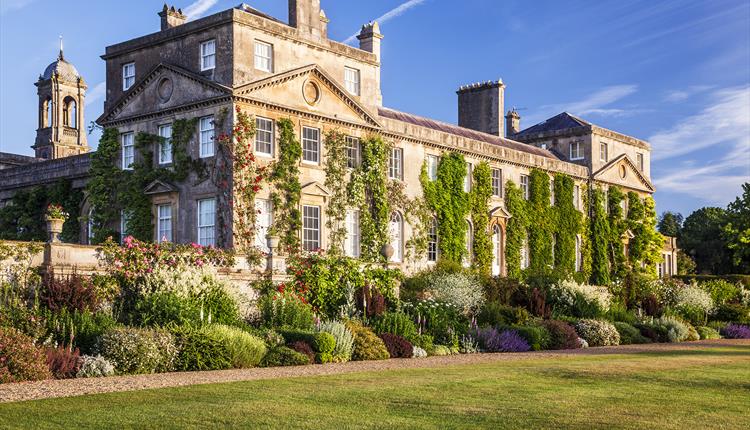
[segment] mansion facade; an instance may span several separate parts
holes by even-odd
[[[531,169],[568,174],[575,182],[574,207],[585,212],[583,192],[591,186],[617,186],[645,197],[654,193],[650,170],[651,150],[648,142],[597,126],[566,112],[523,130],[517,111],[504,111],[505,85],[501,80],[474,84],[458,88],[458,126],[385,107],[381,90],[381,34],[377,22],[361,27],[358,49],[327,38],[328,19],[317,0],[290,0],[288,23],[243,5],[189,22],[179,9],[163,7],[160,31],[107,47],[102,58],[106,64],[106,101],[98,125],[119,130],[118,168],[126,170],[144,158],[135,141],[140,132],[165,138],[152,147],[155,166],[168,168],[174,162],[171,141],[174,121],[193,118],[197,126],[187,150],[190,157],[211,164],[217,155],[217,137],[232,132],[237,108],[255,118],[255,155],[262,165],[279,158],[277,120],[291,119],[303,151],[300,168],[302,228],[300,234],[305,250],[326,249],[328,237],[325,214],[331,191],[325,187],[326,133],[334,129],[346,135],[351,167],[358,163],[361,139],[378,134],[392,144],[388,172],[391,180],[401,181],[409,198],[422,195],[420,175],[423,164],[434,179],[441,154],[451,151],[462,154],[469,169],[484,161],[492,168],[492,195],[489,207],[493,252],[493,274],[505,274],[505,231],[509,216],[504,203],[505,183],[511,179],[528,195]],[[86,82],[61,55],[38,79],[39,121],[34,158],[0,153],[0,206],[18,190],[68,177],[79,188],[86,184],[90,160],[83,115]],[[158,181],[145,189],[153,205],[153,239],[232,247],[233,238],[217,239],[218,186],[192,171],[185,180],[175,184]],[[401,213],[392,213],[390,231],[394,266],[405,266],[405,244],[413,232]],[[274,212],[268,185],[257,194],[257,246],[266,247],[265,232],[273,224]],[[359,218],[356,209],[347,213],[346,253],[358,256]],[[434,228],[430,231],[427,256],[405,268],[411,272],[438,260],[437,234]],[[676,274],[676,249],[672,240],[664,251],[663,275]],[[91,207],[83,201],[81,243],[91,239],[91,225],[85,221]],[[122,235],[127,235],[127,213],[113,223]],[[472,189],[470,174],[465,182],[465,191]]]

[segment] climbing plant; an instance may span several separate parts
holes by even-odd
[[[411,227],[411,234],[404,244],[405,250],[404,258],[406,262],[414,263],[420,260],[426,255],[428,239],[427,228],[432,219],[432,215],[424,197],[418,196],[411,198],[407,196],[404,182],[396,180],[390,180],[388,183],[388,200],[392,211],[397,211],[404,216],[403,221]]]
[[[554,178],[554,191],[555,195],[554,206],[556,217],[554,252],[554,264],[556,273],[562,278],[571,278],[576,272],[576,242],[578,235],[582,233],[583,215],[574,205],[574,180],[568,175],[557,173]]]
[[[80,232],[80,220],[77,214],[80,214],[83,195],[82,189],[73,188],[70,180],[61,180],[47,186],[37,186],[17,192],[13,197],[10,202],[0,209],[0,239],[9,240],[36,241],[44,241],[47,237],[45,221],[45,212],[48,204],[57,204],[62,206],[64,212],[70,215],[64,224],[60,238],[63,242],[74,243],[79,242]]]
[[[114,128],[107,128],[103,131],[97,150],[91,154],[91,164],[89,172],[90,177],[87,186],[88,201],[91,208],[92,217],[89,221],[93,228],[93,243],[101,243],[111,236],[116,236],[117,232],[109,226],[111,221],[119,218],[119,210],[117,199],[117,190],[120,184],[119,151],[120,147],[118,130]]]
[[[436,180],[432,181],[427,176],[426,166],[423,166],[420,177],[426,201],[436,215],[438,223],[439,249],[441,258],[460,263],[466,251],[465,246],[465,237],[467,229],[467,224],[466,220],[470,210],[469,194],[464,191],[464,178],[467,173],[466,163],[462,155],[454,152],[450,152],[442,156],[438,165]]]
[[[627,263],[623,243],[623,238],[627,229],[627,225],[622,205],[625,197],[619,187],[611,186],[607,193],[609,213],[608,219],[610,235],[608,246],[608,258],[610,262],[611,272],[611,277],[613,281],[622,280],[625,276],[627,272]]]
[[[590,210],[591,216],[590,231],[592,267],[591,278],[591,283],[598,285],[608,285],[610,281],[610,268],[608,254],[610,237],[609,225],[606,212],[606,206],[604,193],[599,187],[591,191],[591,201]]]
[[[486,275],[490,275],[493,255],[492,248],[492,243],[489,232],[489,218],[488,207],[490,198],[492,194],[491,173],[491,168],[487,162],[481,162],[473,169],[473,186],[470,194],[471,212],[471,216],[474,232],[472,252],[473,252],[472,267],[478,272]]]
[[[529,237],[530,264],[529,271],[533,274],[545,274],[550,272],[553,267],[553,244],[555,237],[555,213],[551,207],[551,200],[550,179],[547,173],[538,169],[531,169],[529,181],[530,193],[527,207],[529,212],[528,216],[533,220],[533,228],[528,229]]]
[[[296,137],[293,122],[287,118],[277,121],[277,127],[279,138],[279,158],[274,164],[269,178],[273,186],[271,197],[275,212],[274,222],[269,232],[278,236],[280,240],[280,247],[287,252],[296,253],[300,248],[300,231],[302,227],[302,222],[300,209],[301,187],[299,176],[299,166],[302,155],[302,148]]]
[[[505,188],[505,206],[511,217],[508,219],[506,229],[506,267],[508,276],[517,279],[522,279],[521,260],[521,250],[526,239],[528,230],[530,226],[527,201],[524,199],[523,192],[513,181],[507,180]]]
[[[644,266],[642,270],[649,274],[656,275],[656,264],[660,259],[660,252],[663,242],[663,238],[656,229],[656,218],[655,205],[653,200],[650,196],[642,200],[638,194],[634,192],[629,192],[627,196],[628,200],[628,213],[626,221],[627,225],[634,237],[630,240],[629,247],[629,258],[632,267],[637,268]]]
[[[347,183],[346,179],[348,155],[345,137],[342,133],[336,130],[331,130],[326,135],[325,140],[326,144],[325,171],[326,176],[325,185],[329,189],[330,195],[326,209],[326,224],[329,233],[328,252],[334,255],[341,255],[344,251],[344,244],[347,232],[345,222],[346,214],[349,201],[347,191]]]

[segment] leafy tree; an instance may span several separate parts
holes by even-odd
[[[658,231],[662,234],[666,236],[675,237],[679,237],[682,228],[683,220],[683,216],[679,213],[667,211],[662,213],[657,226]]]
[[[680,248],[677,253],[677,267],[678,275],[688,275],[695,274],[696,268],[696,264],[694,260],[682,250]]]
[[[697,273],[720,274],[728,274],[732,268],[730,254],[723,237],[727,216],[727,211],[717,207],[705,207],[695,211],[684,220],[681,236],[678,241],[678,246],[694,259]]]
[[[730,255],[732,264],[735,272],[742,273],[750,273],[750,183],[742,184],[743,194],[735,199],[735,201],[729,204],[726,213],[726,219],[727,223],[723,227],[723,236],[726,241],[726,246]]]

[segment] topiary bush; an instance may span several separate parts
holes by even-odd
[[[325,332],[331,334],[335,341],[335,347],[331,354],[334,362],[345,362],[351,360],[354,344],[354,337],[352,333],[343,323],[336,321],[326,321],[328,322],[323,322],[315,329],[319,332]]]
[[[579,321],[575,326],[576,331],[580,337],[584,339],[590,347],[599,346],[607,346],[618,345],[620,341],[620,336],[615,326],[608,322],[599,320],[584,319]]]
[[[85,356],[81,356],[81,365],[76,375],[77,378],[103,377],[114,375],[115,371],[114,366],[108,361],[99,355],[95,356]]]
[[[477,316],[477,324],[481,326],[504,326],[524,324],[531,318],[527,310],[523,308],[509,306],[496,302],[487,302]]]
[[[614,325],[618,332],[620,336],[620,345],[638,344],[649,343],[652,341],[650,339],[642,335],[639,329],[629,324],[622,322],[613,322]]]
[[[701,340],[706,340],[721,339],[720,332],[710,327],[704,326],[700,326],[695,328]]]
[[[257,366],[268,351],[263,340],[238,328],[219,324],[215,324],[204,328],[221,338],[225,345],[229,353],[231,363],[233,368],[248,368]]]
[[[174,327],[171,332],[174,334],[179,351],[175,364],[175,370],[182,371],[220,370],[224,369],[228,369],[232,367],[232,355],[222,333],[217,332],[207,327],[199,328],[188,326]]]
[[[52,378],[52,376],[48,368],[45,355],[43,351],[35,346],[32,338],[13,328],[9,327],[0,327],[0,383],[5,383],[40,380]]]
[[[391,358],[411,358],[413,354],[413,345],[403,337],[392,333],[383,333],[378,336],[382,339]]]
[[[278,346],[269,350],[262,360],[260,366],[265,367],[294,366],[307,365],[311,363],[309,357],[286,346]]]
[[[99,341],[99,350],[104,358],[114,365],[117,374],[140,374],[171,371],[175,369],[175,361],[178,351],[174,338],[170,333],[162,330],[156,330],[125,327],[110,329],[102,335]]]
[[[410,317],[404,313],[398,312],[385,312],[372,323],[371,327],[375,333],[379,335],[385,333],[389,333],[398,335],[410,341],[414,340],[417,336],[417,329],[415,324]]]
[[[750,327],[744,325],[734,324],[729,324],[721,330],[721,335],[728,339],[750,339]]]
[[[56,348],[46,348],[46,359],[49,370],[56,379],[67,379],[75,377],[79,370],[81,365],[80,351],[67,346],[60,346]]]
[[[383,360],[391,357],[383,341],[371,330],[354,321],[348,321],[346,324],[347,328],[351,331],[354,336],[354,350],[352,356],[352,360],[356,361],[373,360]]]
[[[547,330],[550,336],[550,340],[547,348],[553,350],[574,349],[582,347],[581,346],[578,340],[578,335],[573,327],[566,322],[558,320],[546,320],[541,323]]]

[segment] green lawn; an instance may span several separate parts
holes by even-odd
[[[209,385],[25,402],[0,405],[0,428],[69,429],[100,428],[309,428],[573,428],[750,429],[750,346],[727,346],[671,353],[600,356],[573,356],[561,359],[545,359],[438,368]]]

